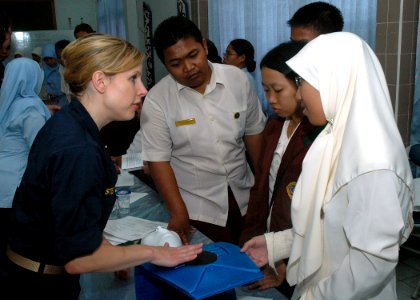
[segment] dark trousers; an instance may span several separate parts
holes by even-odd
[[[227,223],[225,227],[220,226],[209,223],[194,220],[190,220],[190,224],[204,234],[209,238],[215,242],[223,241],[238,245],[241,232],[244,221],[239,208],[236,200],[230,188],[228,188],[228,199],[229,203]]]
[[[8,242],[8,236],[10,229],[10,225],[9,221],[11,208],[1,208],[0,213],[0,295],[9,295],[11,299],[51,299],[77,300],[80,292],[79,275],[71,275],[67,274],[61,275],[46,275],[30,271],[20,267],[10,261],[6,254]]]
[[[6,255],[6,250],[8,241],[9,223],[9,217],[11,209],[9,208],[0,208],[0,290],[2,290],[4,285],[4,279],[7,273],[6,270],[7,263],[8,259]]]

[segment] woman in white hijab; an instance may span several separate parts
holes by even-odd
[[[397,299],[395,270],[398,260],[399,247],[407,238],[412,228],[413,183],[405,149],[395,122],[387,84],[380,64],[374,53],[364,41],[354,34],[342,32],[318,36],[287,63],[299,76],[296,80],[300,85],[297,95],[307,117],[313,125],[327,125],[314,142],[303,162],[302,171],[292,199],[292,217],[293,229],[264,235],[252,239],[245,244],[242,250],[248,254],[257,265],[274,264],[277,260],[289,257],[286,280],[292,285],[296,284],[294,299]]]

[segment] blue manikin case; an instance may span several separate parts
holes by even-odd
[[[226,292],[233,291],[237,287],[248,284],[263,278],[263,275],[260,270],[245,253],[241,253],[239,246],[224,242],[217,242],[203,246],[203,251],[212,253],[214,261],[208,264],[195,264],[194,262],[183,264],[173,268],[162,267],[147,263],[135,268],[137,278],[140,274],[144,285],[144,276],[153,278],[146,283],[155,285],[153,288],[161,290],[166,288],[159,287],[157,288],[155,282],[163,282],[193,299],[201,299]],[[142,293],[146,292],[145,286],[141,287],[136,285],[136,294]],[[160,299],[165,299],[163,295]],[[142,299],[142,297],[137,297],[137,299]],[[172,299],[171,297],[166,299]]]

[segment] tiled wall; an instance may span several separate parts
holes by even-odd
[[[378,0],[377,5],[377,21],[376,44],[376,52],[384,69],[395,112],[398,125],[401,134],[406,145],[408,145],[410,132],[411,116],[414,94],[417,30],[419,15],[419,0]]]

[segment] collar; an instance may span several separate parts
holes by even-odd
[[[99,130],[96,124],[88,112],[85,108],[76,97],[72,97],[72,100],[67,106],[78,123],[80,123],[83,128],[88,131],[91,136],[104,148],[105,148],[105,146],[102,141]]]
[[[209,61],[208,60],[208,64],[212,72],[210,80],[206,88],[205,94],[209,93],[209,92],[213,91],[217,84],[219,84],[223,85],[226,80],[226,79],[223,72],[221,72],[220,68],[219,68]],[[174,80],[176,84],[177,90],[180,91],[183,89],[189,89],[193,90],[192,88],[184,85],[180,83],[171,75],[171,76]]]

